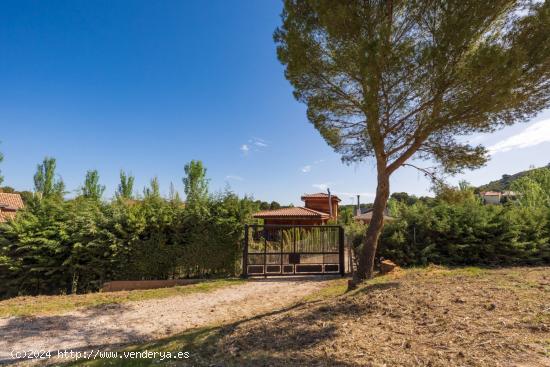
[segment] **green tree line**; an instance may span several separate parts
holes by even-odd
[[[442,185],[436,188],[436,197],[429,200],[423,200],[400,193],[393,196],[389,203],[391,215],[396,219],[385,224],[377,256],[390,259],[403,266],[417,266],[431,263],[447,265],[483,265],[492,266],[515,265],[538,265],[550,263],[550,169],[544,168],[530,173],[514,181],[511,188],[516,194],[516,198],[503,205],[483,205],[480,197],[474,193],[474,189],[463,182],[457,189]],[[360,246],[365,229],[357,225],[350,225],[347,230],[355,246]]]
[[[37,168],[34,178],[35,191],[26,201],[26,207],[19,212],[15,220],[0,224],[0,297],[43,294],[81,293],[99,290],[104,282],[112,280],[170,279],[188,277],[217,277],[232,276],[240,272],[241,242],[244,223],[251,221],[251,214],[259,208],[259,203],[247,197],[241,198],[229,190],[215,194],[209,192],[205,168],[200,161],[192,161],[185,166],[184,183],[186,199],[184,203],[172,184],[168,198],[161,197],[158,179],[153,178],[140,196],[135,194],[133,176],[125,172],[120,172],[120,182],[114,199],[108,202],[101,199],[106,187],[100,184],[99,173],[94,170],[88,171],[83,184],[75,198],[64,200],[65,185],[56,173],[55,158],[46,158]]]

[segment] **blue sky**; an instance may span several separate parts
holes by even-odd
[[[212,191],[221,190],[227,183],[239,194],[250,194],[259,199],[298,204],[301,193],[324,190],[328,186],[350,204],[352,195],[362,193],[364,201],[370,201],[375,188],[375,174],[373,162],[346,167],[307,121],[304,106],[293,100],[291,88],[276,57],[272,34],[279,21],[280,1],[66,1],[0,1],[0,149],[6,157],[0,167],[6,179],[3,184],[30,190],[36,165],[45,156],[57,157],[59,173],[70,190],[77,190],[87,169],[98,169],[108,197],[115,191],[120,168],[133,172],[139,190],[157,175],[166,194],[171,181],[182,191],[183,165],[191,159],[201,159],[208,169]],[[488,136],[474,136],[471,140],[491,147],[494,156],[488,166],[453,179],[466,179],[477,185],[529,167],[550,163],[550,111],[545,111],[528,124],[517,125]],[[393,175],[392,191],[429,194],[429,182],[413,169],[404,168]]]

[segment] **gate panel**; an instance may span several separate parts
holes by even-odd
[[[329,225],[246,225],[245,230],[245,236],[243,251],[243,276],[254,275],[268,276],[273,275],[322,274],[345,274],[344,263],[344,231],[342,227]]]

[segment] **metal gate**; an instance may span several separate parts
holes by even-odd
[[[332,225],[246,225],[245,230],[243,256],[243,276],[299,275],[324,274],[338,274],[345,275],[344,254],[344,231],[343,227]]]

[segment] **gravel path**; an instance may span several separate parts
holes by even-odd
[[[10,351],[39,350],[47,350],[57,353],[57,350],[82,350],[126,343],[142,342],[172,335],[191,328],[246,318],[282,308],[298,301],[307,295],[325,286],[330,279],[324,278],[293,278],[279,279],[272,278],[268,279],[250,280],[243,284],[231,286],[207,293],[197,293],[168,298],[109,305],[101,307],[77,310],[60,315],[33,317],[20,317],[0,318],[0,363],[11,360]]]

